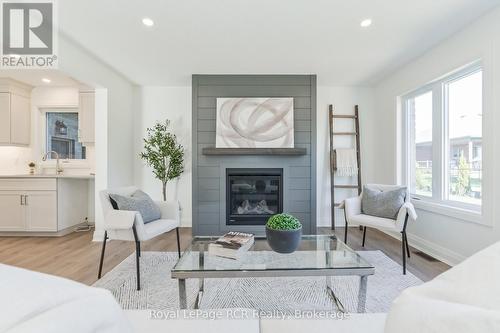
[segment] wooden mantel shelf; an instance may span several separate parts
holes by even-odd
[[[234,156],[239,155],[270,155],[293,156],[306,155],[307,151],[306,148],[222,148],[208,147],[202,149],[202,155],[232,155]]]

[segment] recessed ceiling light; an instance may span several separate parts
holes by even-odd
[[[47,83],[47,84],[52,82],[51,81],[51,80],[47,78],[42,78],[42,82]]]
[[[152,27],[154,25],[154,21],[150,18],[146,17],[142,19],[142,23],[146,26],[148,27]]]
[[[365,19],[361,21],[360,26],[364,28],[369,27],[372,23],[372,19],[368,19],[370,18],[366,19]]]

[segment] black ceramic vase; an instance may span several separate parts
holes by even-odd
[[[295,251],[298,247],[300,243],[302,232],[302,225],[299,229],[291,230],[277,230],[271,229],[266,226],[266,233],[267,241],[270,246],[275,252],[282,253],[291,253]]]

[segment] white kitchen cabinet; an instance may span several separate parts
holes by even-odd
[[[15,94],[10,94],[11,114],[10,124],[11,122],[10,140],[11,144],[28,145],[30,144],[31,120],[30,99],[26,97]]]
[[[94,137],[95,127],[95,92],[80,92],[79,103],[79,141],[83,143],[94,143],[95,141]]]
[[[25,229],[25,212],[23,204],[24,196],[23,198],[24,193],[15,191],[0,191],[0,210],[1,214],[0,221],[0,230],[5,231],[16,231]]]
[[[36,175],[18,178],[8,177],[0,178],[0,232],[4,233],[13,232],[42,233],[46,234],[64,232],[83,222],[88,214],[88,180],[68,178],[48,177],[36,178]]]
[[[0,92],[0,143],[4,144],[5,143],[10,143],[10,93],[6,93]]]
[[[57,231],[57,196],[56,191],[31,191],[26,193],[24,204],[26,225],[26,229],[32,231]]]
[[[31,114],[30,99],[31,87],[10,79],[0,79],[0,144],[5,145],[30,145],[31,119]]]

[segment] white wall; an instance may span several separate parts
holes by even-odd
[[[151,169],[145,165],[144,161],[138,157],[143,148],[143,139],[146,134],[146,128],[151,127],[158,121],[163,121],[167,119],[171,120],[171,129],[185,149],[185,162],[184,173],[176,180],[169,182],[167,186],[167,200],[179,200],[182,209],[181,226],[191,226],[192,220],[192,206],[191,195],[192,191],[191,178],[192,142],[191,144],[192,111],[191,87],[137,87],[136,94],[137,111],[134,116],[134,149],[133,153],[134,167],[134,177],[135,183],[154,198],[160,200],[162,199],[162,187],[161,182],[154,178]]]
[[[375,90],[375,112],[372,126],[378,130],[372,137],[374,153],[370,162],[374,167],[374,179],[381,183],[395,183],[401,180],[400,174],[401,150],[401,119],[397,98],[403,94],[444,75],[479,58],[483,60],[484,79],[483,142],[484,171],[483,176],[483,221],[491,226],[486,226],[429,211],[419,210],[419,218],[417,222],[409,226],[409,236],[410,242],[438,258],[453,264],[494,242],[500,240],[500,225],[495,217],[500,213],[498,205],[500,182],[500,177],[497,176],[500,156],[497,152],[500,145],[500,132],[493,130],[500,127],[500,99],[499,95],[500,83],[500,9],[497,9],[439,45],[378,84]]]
[[[370,147],[373,128],[371,124],[371,118],[373,114],[373,89],[368,87],[330,87],[320,86],[317,90],[317,226],[331,226],[330,163],[329,140],[329,117],[328,104],[334,105],[334,114],[354,114],[354,106],[359,104],[361,151],[362,183],[371,182],[372,178],[372,166],[366,162],[372,159],[371,154],[374,150]],[[334,148],[348,148],[355,147],[354,136],[338,136],[334,138]],[[336,119],[335,124],[335,131],[354,131],[354,121],[350,119]],[[345,198],[357,195],[357,190],[345,189],[336,189],[335,194],[335,202],[340,202]],[[357,177],[335,177],[336,184],[357,184]],[[342,210],[336,209],[336,226],[342,226],[345,224]]]
[[[76,43],[65,36],[59,35],[59,69],[73,78],[92,87],[96,87],[95,148],[96,173],[95,184],[96,194],[103,189],[133,184],[133,128],[134,86],[129,80]],[[96,231],[93,238],[101,240],[103,235],[102,226],[102,213],[98,194],[95,198],[96,218]]]
[[[143,147],[142,139],[146,132],[146,128],[151,126],[157,121],[169,118],[172,122],[172,129],[186,149],[185,162],[185,171],[178,181],[170,184],[167,191],[169,199],[178,199],[183,207],[182,226],[191,226],[191,194],[192,190],[191,183],[191,126],[192,122],[191,113],[191,87],[142,87],[137,89],[136,99],[138,104],[134,119],[134,175],[135,183],[156,198],[161,198],[161,183],[154,178],[151,171],[138,156]],[[373,92],[371,88],[359,87],[318,87],[317,94],[317,128],[318,134],[317,138],[318,152],[317,172],[318,176],[317,187],[317,218],[319,226],[330,226],[329,153],[328,128],[328,104],[334,104],[338,113],[350,114],[354,112],[354,105],[359,103],[361,116],[362,146],[362,155],[363,161],[370,152],[369,146],[369,131],[371,130],[369,118],[372,114]],[[367,165],[363,172],[363,181],[370,178],[370,169]],[[343,126],[352,126],[353,122],[339,123],[338,129],[342,130]],[[340,214],[338,221],[339,226],[343,224],[343,218]],[[339,197],[349,195],[349,191],[343,193],[339,191]],[[345,141],[339,143],[350,144]]]

